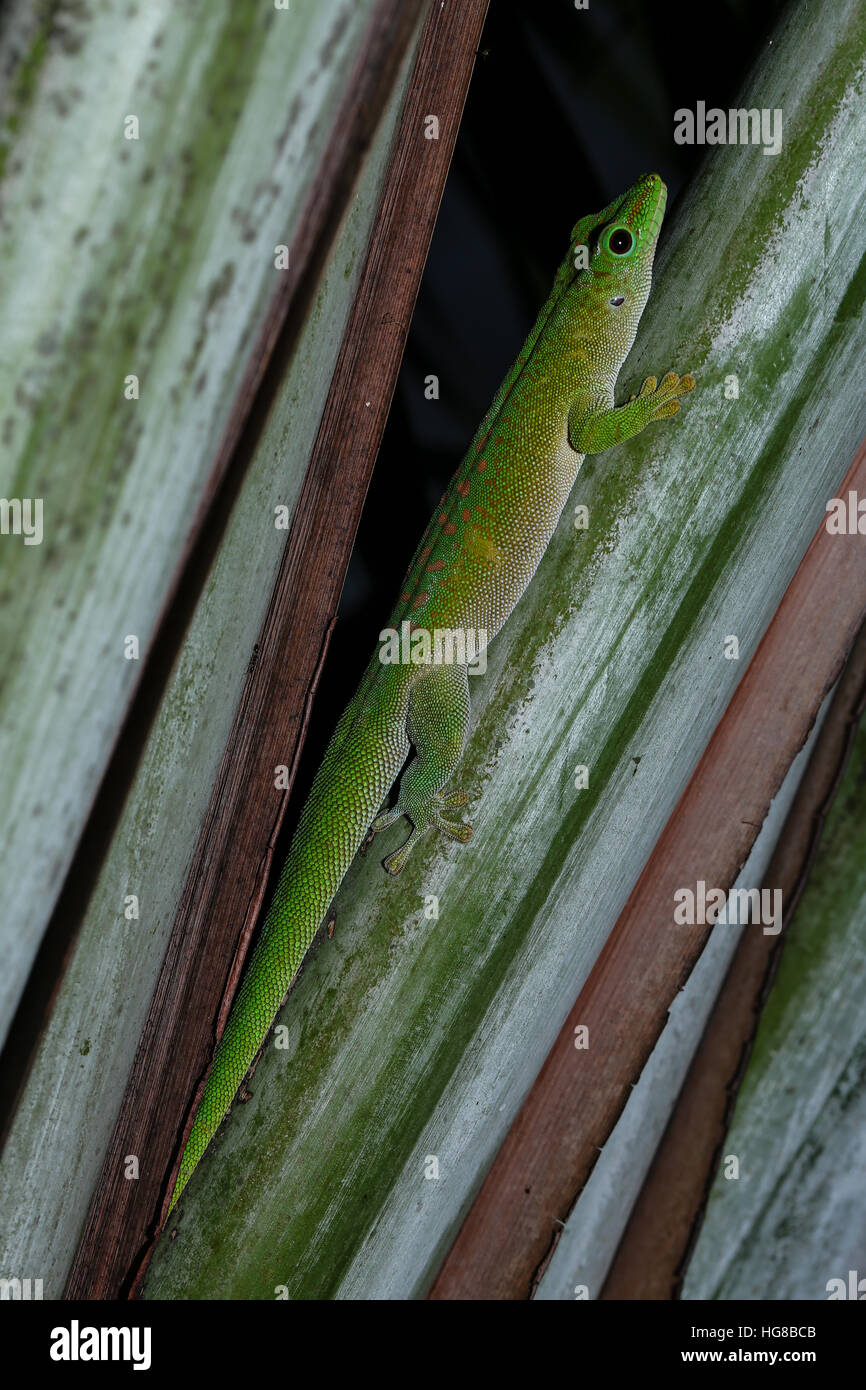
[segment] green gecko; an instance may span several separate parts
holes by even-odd
[[[659,384],[650,376],[624,406],[614,405],[614,389],[649,295],[654,254],[666,203],[666,186],[656,174],[648,174],[602,212],[582,218],[572,230],[571,248],[519,356],[508,373],[415,552],[389,627],[495,635],[528,585],[548,545],[585,455],[606,450],[679,410],[678,396],[694,389],[694,378],[669,372]],[[466,664],[383,664],[377,649],[335,731],[306,801],[267,917],[215,1053],[180,1164],[169,1212],[175,1204],[232,1102],[260,1047],[350,864],[366,838],[406,817],[412,827],[404,844],[383,861],[390,874],[399,874],[414,846],[431,827],[462,843],[473,834],[458,812],[468,799],[463,791],[446,791],[460,760],[469,728],[470,705]],[[393,809],[380,811],[412,748]]]

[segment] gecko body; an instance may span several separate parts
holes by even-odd
[[[586,453],[605,450],[679,410],[678,396],[694,388],[691,376],[648,377],[638,394],[618,408],[613,400],[617,377],[633,341],[650,290],[653,259],[667,196],[660,177],[649,173],[602,212],[581,219],[572,230],[571,247],[518,358],[507,375],[418,546],[388,624],[393,631],[449,631],[495,636],[530,582],[550,540]],[[235,1096],[358,849],[367,838],[406,817],[411,828],[405,842],[383,861],[388,872],[398,875],[419,839],[431,828],[464,843],[473,833],[459,815],[468,798],[462,790],[448,790],[467,740],[470,709],[467,667],[454,661],[385,663],[377,649],[331,740],[299,820],[267,917],[215,1053],[178,1170],[171,1211]],[[412,750],[393,808],[380,809]]]

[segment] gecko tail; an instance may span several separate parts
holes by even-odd
[[[215,1052],[183,1153],[167,1215],[173,1210],[193,1172],[228,1111],[267,1034],[340,885],[409,752],[406,730],[406,695],[379,683],[360,705],[357,696],[342,717],[311,788],[263,926]]]

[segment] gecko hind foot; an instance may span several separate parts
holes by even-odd
[[[411,832],[404,844],[383,860],[383,866],[390,875],[396,876],[401,873],[412,851],[427,829],[434,828],[460,843],[466,843],[472,838],[472,827],[464,821],[450,819],[443,814],[441,806],[458,807],[464,805],[467,800],[466,793],[456,792],[449,795],[435,794],[432,805],[426,808],[424,812],[405,810],[399,814],[406,814],[412,825]],[[391,824],[399,817],[396,806],[393,813],[385,813],[391,817],[387,824]]]
[[[381,813],[374,818],[361,848],[366,848],[375,835],[388,828],[402,818],[403,813],[396,805],[391,809]]]
[[[468,798],[467,793],[462,790],[456,790],[449,793],[437,793],[435,799],[440,806],[455,807],[461,807],[467,804]]]
[[[434,812],[431,821],[431,825],[438,829],[447,836],[461,843],[467,843],[472,836],[472,827],[464,821],[451,819],[438,812]]]

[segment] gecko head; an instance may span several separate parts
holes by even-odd
[[[628,276],[634,267],[651,265],[666,206],[667,188],[658,175],[646,173],[630,189],[600,214],[591,242],[591,266],[594,276]]]
[[[612,332],[617,339],[632,339],[650,291],[653,259],[666,205],[667,192],[665,184],[656,173],[642,175],[623,195],[582,226],[589,255],[587,291],[603,312],[610,315]]]

